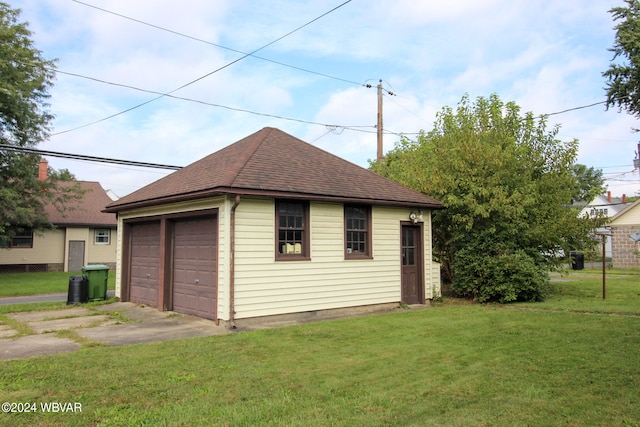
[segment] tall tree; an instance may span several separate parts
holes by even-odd
[[[45,140],[48,136],[53,115],[48,111],[49,90],[54,78],[54,61],[44,59],[40,51],[36,49],[31,38],[32,34],[25,23],[19,21],[20,10],[11,8],[7,3],[0,2],[0,143],[14,147],[34,147]],[[0,239],[5,240],[12,235],[15,225],[37,229],[48,225],[48,220],[44,210],[44,204],[53,204],[64,210],[64,203],[79,196],[74,186],[66,186],[58,188],[58,181],[70,179],[68,172],[57,173],[51,169],[48,181],[38,181],[38,165],[40,160],[38,156],[0,148]]]
[[[582,201],[591,202],[596,197],[606,191],[606,187],[602,170],[591,167],[581,164],[573,164],[572,169],[576,183],[572,196],[573,201]]]
[[[535,119],[530,112],[521,117],[519,107],[514,103],[503,103],[496,94],[488,98],[480,97],[474,103],[465,95],[455,111],[446,106],[438,115],[432,131],[420,134],[416,140],[403,138],[379,165],[372,165],[373,169],[388,177],[443,201],[445,209],[433,212],[434,250],[457,294],[473,297],[481,301],[539,300],[544,298],[549,268],[560,263],[553,255],[558,248],[575,249],[590,244],[588,235],[594,224],[578,217],[576,209],[570,208],[575,181],[572,167],[577,154],[578,141],[562,142],[556,139],[558,126],[548,130],[545,119]]]
[[[607,70],[602,75],[607,78],[607,107],[615,105],[640,119],[640,0],[625,0],[627,6],[609,9],[614,21],[619,21],[615,28],[616,32],[614,46],[608,50],[614,53],[612,61],[621,58],[621,62],[612,62]]]

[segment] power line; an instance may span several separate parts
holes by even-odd
[[[197,103],[204,105],[261,116],[302,123],[307,124],[323,126],[329,128],[339,128],[368,133],[375,133],[375,131],[367,131],[362,128],[375,127],[371,125],[351,125],[347,126],[322,123],[270,114],[253,111],[199,100],[191,98],[183,97],[157,91],[142,88],[126,84],[112,82],[92,77],[60,70],[56,70],[57,73],[89,80],[108,85],[130,89],[146,93],[154,94],[174,99]],[[76,128],[51,134],[51,136],[59,135],[80,128]],[[90,126],[89,125],[81,126],[83,127]]]
[[[548,116],[563,114],[564,113],[578,110],[588,108],[599,105],[608,103],[606,102],[608,101],[602,101],[598,102],[587,105],[571,108],[557,112],[545,114],[535,117],[541,119],[542,118]]]
[[[52,134],[52,136],[63,134],[96,124],[105,121],[143,106],[169,95],[195,83],[208,77],[252,55],[257,52],[266,48],[272,45],[307,26],[349,3],[352,0],[348,0],[325,13],[302,25],[280,37],[260,47],[221,67],[176,88],[159,96],[132,107],[96,121],[77,127]]]
[[[296,66],[273,60],[225,46],[212,42],[193,36],[157,25],[102,8],[88,3],[77,0],[71,0],[77,3],[106,13],[150,27],[176,35],[226,50],[244,55],[250,56],[254,58],[282,66],[308,73],[331,79],[360,86],[362,84],[350,80],[322,73]]]
[[[107,163],[158,169],[163,169],[178,170],[182,168],[181,166],[177,166],[129,160],[118,159],[101,157],[59,152],[42,150],[26,147],[21,147],[5,144],[0,144],[0,149],[19,153],[43,155],[62,158],[95,162],[102,163]]]
[[[537,120],[543,119],[549,116],[562,114],[565,113],[582,109],[584,109],[603,104],[604,104],[608,101],[602,101],[590,104],[571,108],[556,112],[543,114],[531,117],[533,119],[539,119]],[[422,134],[419,132],[413,132],[411,133],[400,133],[396,134],[397,136],[416,135]],[[521,117],[518,121],[524,121],[529,119],[529,117]]]

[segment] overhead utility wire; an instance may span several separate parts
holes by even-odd
[[[556,112],[551,113],[541,114],[537,116],[531,117],[534,119],[542,119],[553,115],[557,115],[569,112],[588,108],[606,103],[608,101],[602,101],[590,104],[571,108]],[[413,132],[411,133],[392,133],[398,136],[409,135],[418,135],[422,132]],[[528,117],[523,117],[518,120],[521,121],[528,120]]]
[[[161,169],[178,170],[182,168],[181,166],[168,165],[153,163],[119,159],[107,158],[101,157],[59,152],[43,150],[25,147],[18,147],[6,144],[0,144],[0,149],[22,153],[43,155],[70,159],[123,165],[150,168]]]
[[[110,119],[117,116],[141,107],[169,95],[195,83],[236,63],[267,47],[272,45],[294,33],[318,20],[349,3],[352,0],[348,0],[343,3],[335,7],[329,11],[300,26],[295,29],[257,49],[254,50],[231,62],[196,79],[184,84],[179,87],[147,101],[132,107],[99,120],[74,128],[52,134],[51,136],[53,136],[69,132],[93,125]]]
[[[186,38],[213,46],[222,49],[248,56],[265,61],[300,71],[343,82],[361,86],[361,83],[356,82],[346,79],[322,73],[296,66],[259,56],[215,43],[193,36],[150,23],[99,7],[94,5],[77,0],[71,0],[77,3],[106,13],[144,25],[163,31]]]
[[[348,126],[322,123],[264,113],[217,104],[186,97],[182,97],[157,91],[150,90],[130,85],[108,81],[75,73],[66,72],[61,70],[55,70],[57,73],[85,79],[109,85],[126,88],[146,93],[155,94],[174,99],[192,102],[214,107],[256,115],[307,124],[323,126],[329,128],[340,128],[369,133],[375,133],[375,131],[367,131],[360,128],[373,127],[375,126],[356,125]],[[52,134],[54,136],[73,130],[65,131]]]
[[[607,101],[601,101],[599,102],[598,102],[587,105],[571,108],[557,112],[545,114],[540,115],[535,118],[539,118],[538,119],[548,116],[563,114],[564,113],[587,108],[607,103]]]

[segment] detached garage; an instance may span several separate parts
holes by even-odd
[[[439,266],[431,261],[431,211],[443,207],[437,200],[409,189],[330,154],[277,129],[265,128],[109,205],[105,211],[118,213],[118,265],[116,273],[116,293],[123,300],[221,321],[234,325],[237,320],[279,315],[304,314],[359,307],[369,310],[405,303],[422,304],[440,292]]]

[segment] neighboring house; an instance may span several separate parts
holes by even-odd
[[[118,266],[116,270],[116,294],[123,300],[222,321],[234,327],[236,320],[295,313],[299,316],[324,315],[336,309],[368,310],[405,304],[422,304],[440,293],[439,265],[432,263],[431,211],[442,207],[440,202],[355,165],[274,128],[265,128],[233,144],[112,203],[105,211],[118,214]]]
[[[68,207],[72,209],[60,212],[50,204],[45,207],[50,221],[56,228],[39,232],[26,228],[19,228],[22,232],[10,240],[0,241],[0,272],[66,271],[77,272],[86,264],[105,264],[115,269],[116,253],[115,237],[117,220],[114,214],[101,212],[112,200],[98,182],[79,181],[80,188],[85,191],[81,200]],[[41,173],[40,178],[46,179]]]
[[[640,268],[640,242],[632,240],[631,235],[638,236],[640,232],[640,199],[632,204],[626,206],[626,208],[617,213],[612,219],[610,226],[612,231],[613,253],[612,259],[614,268]]]
[[[610,219],[627,206],[626,194],[621,197],[612,197],[610,190],[607,194],[600,195],[596,197],[589,203],[576,203],[576,205],[583,205],[583,208],[579,215],[581,217],[595,217],[599,215]],[[612,257],[612,241],[610,237],[607,237],[605,248],[605,253],[606,257]]]

